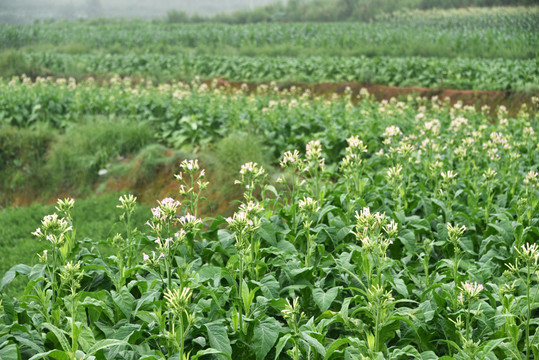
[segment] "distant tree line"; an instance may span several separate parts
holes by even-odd
[[[244,10],[226,14],[220,14],[210,17],[195,15],[191,16],[181,11],[169,11],[165,20],[172,23],[207,22],[219,22],[235,24],[266,22],[284,22],[307,21],[319,22],[348,21],[368,21],[372,20],[381,13],[388,13],[404,9],[428,9],[437,8],[441,9],[471,7],[514,6],[526,6],[537,5],[537,0],[309,0],[289,0],[285,3],[280,1],[269,5],[249,10]]]

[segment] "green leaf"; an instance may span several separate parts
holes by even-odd
[[[279,322],[275,319],[271,317],[267,317],[258,323],[254,330],[254,347],[257,360],[260,360],[265,358],[267,354],[277,341],[281,326]]]
[[[65,352],[67,352],[71,351],[71,347],[65,335],[65,331],[62,330],[50,323],[42,323],[43,327],[51,331],[56,337],[62,348]]]
[[[29,360],[34,360],[46,358],[50,358],[58,360],[70,360],[71,358],[69,354],[63,351],[56,349],[50,351],[37,354],[31,357]],[[0,357],[1,360],[5,359],[2,357]]]
[[[275,360],[277,360],[284,347],[287,343],[290,338],[291,340],[292,335],[289,333],[287,333],[287,334],[280,338],[276,346]]]
[[[218,320],[213,322],[205,324],[208,334],[209,341],[211,347],[220,351],[230,356],[232,355],[232,350],[226,329],[222,321]]]
[[[13,338],[21,345],[27,346],[29,348],[36,352],[42,352],[45,350],[41,344],[37,344],[36,341],[38,339],[29,339],[19,335],[13,335]],[[0,359],[2,359],[1,356]]]
[[[308,333],[304,331],[300,333],[302,338],[305,341],[317,351],[321,356],[325,357],[326,355],[326,351],[323,345],[316,339],[308,334]]]
[[[437,360],[439,359],[437,355],[432,351],[426,351],[420,354],[422,359],[420,360]]]
[[[122,312],[129,321],[130,319],[133,308],[134,302],[134,298],[125,286],[120,289],[119,293],[111,289],[112,298],[114,302]]]
[[[96,341],[93,333],[91,329],[87,326],[83,324],[81,327],[80,334],[81,335],[78,340],[78,342],[83,351],[86,352],[94,345]]]
[[[258,232],[259,236],[272,246],[276,246],[277,244],[276,235],[275,224],[274,224],[270,222],[263,222],[258,230]]]
[[[268,299],[275,299],[279,298],[279,294],[280,286],[279,282],[276,280],[273,274],[267,274],[260,282],[254,281],[252,282],[260,287],[262,294]]]
[[[342,347],[349,344],[349,339],[347,338],[342,338],[335,341],[331,344],[327,350],[324,360],[329,360],[334,352],[341,348]]]
[[[0,359],[5,360],[19,360],[21,359],[20,354],[18,347],[14,344],[10,344],[0,349]]]
[[[83,307],[87,307],[95,309],[101,312],[105,313],[110,320],[114,320],[114,314],[112,310],[103,301],[95,299],[91,297],[86,297],[79,305]]]
[[[321,312],[324,312],[329,309],[329,308],[337,296],[338,295],[339,287],[335,287],[325,292],[321,288],[316,288],[312,290],[314,300],[317,305],[320,309]]]
[[[408,290],[405,283],[402,279],[398,278],[395,278],[393,281],[393,286],[396,291],[405,298],[407,298],[409,295]]]
[[[215,354],[219,354],[225,356],[229,359],[231,359],[231,356],[218,350],[211,348],[207,348],[209,349],[199,350],[193,357],[192,355],[191,360],[196,360],[202,356],[206,355]]]
[[[9,269],[5,274],[2,279],[0,283],[0,290],[4,289],[4,287],[11,283],[13,281],[17,274],[26,275],[30,274],[31,267],[27,265],[22,264],[18,264]]]
[[[100,350],[111,347],[116,346],[129,346],[131,345],[127,342],[122,340],[114,339],[105,339],[97,342],[88,350],[87,354],[90,355],[94,354]]]
[[[213,280],[213,287],[217,287],[221,278],[221,268],[216,266],[210,265],[203,265],[198,271],[195,276],[195,281],[202,283],[208,280]]]

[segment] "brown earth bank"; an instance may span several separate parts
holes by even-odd
[[[91,191],[85,191],[81,193],[64,189],[52,190],[46,194],[26,189],[19,189],[9,195],[10,201],[6,206],[13,207],[29,206],[33,204],[40,204],[51,205],[56,204],[57,200],[72,197],[76,199],[83,198],[91,194],[98,196],[110,193],[127,193],[135,195],[139,203],[146,206],[156,206],[156,201],[168,197],[172,197],[178,200],[182,200],[179,194],[179,183],[173,176],[181,171],[179,165],[186,157],[179,157],[171,151],[166,151],[165,155],[171,157],[174,161],[166,165],[160,166],[151,176],[142,178],[136,175],[136,167],[133,172],[119,176],[113,175],[105,175],[93,184]],[[227,216],[232,215],[238,205],[237,200],[242,200],[242,188],[238,185],[234,185],[234,179],[222,176],[211,164],[199,159],[200,167],[206,171],[206,179],[209,183],[208,188],[201,194],[207,199],[200,202],[198,211],[201,217],[214,217],[218,215]],[[132,161],[133,157],[126,157],[122,162]]]

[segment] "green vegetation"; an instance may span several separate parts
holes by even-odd
[[[261,137],[261,146],[275,149],[272,161],[281,163],[281,175],[274,181],[256,162],[242,164],[234,184],[244,192],[235,213],[229,217],[201,218],[199,203],[211,187],[197,160],[184,160],[180,165],[178,201],[165,197],[153,210],[146,209],[146,226],[134,198],[123,196],[87,206],[66,200],[57,203],[56,215],[37,220],[48,209],[3,211],[3,218],[20,225],[6,235],[14,237],[28,235],[31,225],[43,249],[32,265],[18,265],[7,271],[0,282],[2,304],[0,315],[0,355],[4,358],[118,359],[279,358],[470,359],[530,359],[539,356],[538,325],[534,319],[538,303],[539,169],[537,97],[532,105],[511,118],[503,107],[493,110],[494,119],[487,118],[487,110],[430,99],[413,98],[376,103],[367,93],[329,100],[309,98],[309,94],[261,88],[251,95],[238,91],[233,95],[202,85],[193,91],[183,87],[139,88],[157,96],[175,91],[169,100],[215,112],[186,122],[207,137],[227,138],[216,149],[229,152],[238,130]],[[154,125],[165,140],[182,136],[186,127],[160,121]],[[5,293],[19,277],[26,280],[25,291],[15,300]],[[138,90],[118,85],[104,90],[135,94]],[[105,240],[114,248],[111,256],[103,255],[99,245]],[[226,107],[236,114],[232,117],[217,116]],[[86,223],[92,240],[84,240]],[[200,139],[189,146],[205,143]]]
[[[31,262],[38,262],[37,254],[42,252],[46,247],[44,243],[39,241],[31,235],[36,226],[44,216],[55,211],[53,205],[35,204],[31,206],[3,209],[0,213],[0,249],[3,260],[0,264],[0,274],[4,274],[15,264]],[[110,247],[105,240],[124,230],[117,225],[117,212],[115,208],[118,198],[122,194],[114,193],[94,197],[89,197],[85,199],[77,200],[77,206],[73,212],[73,220],[77,227],[77,235],[79,239],[90,238],[95,240],[94,245],[107,255],[111,253]],[[134,216],[134,222],[139,228],[143,228],[147,215],[148,207],[140,206]],[[22,280],[5,290],[11,295],[22,294],[26,284]]]
[[[99,19],[73,22],[37,23],[30,25],[12,26],[6,25],[0,26],[0,48],[5,50],[20,49],[29,52],[84,54],[88,53],[107,54],[137,54],[142,55],[151,53],[181,55],[186,53],[226,55],[313,56],[415,56],[523,59],[535,59],[539,53],[539,7],[517,7],[513,8],[438,10],[422,12],[405,12],[382,16],[372,23],[307,23],[232,25],[218,24],[170,24],[155,22]]]
[[[226,78],[239,81],[326,82],[350,81],[398,86],[418,86],[438,88],[533,91],[538,89],[539,7],[441,10],[386,14],[371,23],[310,23],[233,25],[219,24],[169,24],[165,23],[98,19],[75,22],[38,23],[21,26],[0,25],[0,76],[7,78],[25,75],[34,79],[38,76],[75,77],[78,81],[89,76],[109,77],[115,74],[147,77],[158,83],[190,80],[197,76],[204,78]]]
[[[287,6],[309,19],[311,5],[337,6],[326,13],[329,19],[371,19],[371,23],[308,23],[237,25],[93,20],[0,27],[0,127],[0,206],[63,198],[54,204],[0,210],[0,360],[217,359],[306,359],[529,360],[539,358],[539,98],[533,95],[539,90],[539,8],[461,9],[383,13],[393,1],[311,1],[290,1]],[[387,88],[388,99],[379,102],[358,84],[318,84],[322,89],[292,82],[343,81],[442,88],[503,90],[523,106],[509,110],[502,106],[471,106],[432,94],[455,94],[454,90],[429,90],[429,98],[412,94],[395,99],[398,89]],[[407,0],[398,6],[432,7],[435,0]],[[236,13],[229,22],[257,21]],[[486,5],[496,0],[474,0],[473,5]],[[247,14],[270,13],[279,5]],[[101,196],[72,200],[93,193]]]
[[[170,168],[171,161],[186,159],[188,154],[166,155],[168,149],[180,149],[186,152],[209,150],[222,154],[210,155],[206,163],[222,169],[222,180],[235,176],[235,171],[230,165],[234,163],[238,166],[250,157],[263,165],[273,161],[291,146],[302,147],[309,137],[319,134],[334,144],[341,143],[351,134],[349,128],[358,130],[362,127],[363,109],[345,106],[349,100],[357,101],[357,93],[327,104],[324,97],[311,98],[308,92],[297,106],[281,104],[282,96],[299,96],[299,89],[281,92],[265,85],[259,86],[254,95],[249,95],[246,88],[236,90],[219,86],[216,81],[210,86],[195,81],[190,84],[178,83],[171,85],[132,84],[132,79],[114,77],[108,86],[100,86],[90,80],[77,84],[72,80],[59,79],[55,81],[40,79],[35,83],[29,81],[4,83],[0,87],[0,126],[0,164],[4,170],[0,175],[3,188],[1,203],[13,202],[13,196],[24,189],[46,196],[60,187],[75,194],[84,194],[93,188],[95,182],[105,179],[98,175],[100,170],[108,170],[119,175],[129,174],[130,184],[145,184],[162,168]],[[125,158],[138,153],[132,162],[115,165],[119,158]],[[339,154],[339,147],[328,154],[330,161],[336,161]],[[239,135],[251,138],[238,147]],[[263,157],[261,153],[269,154],[270,158]],[[214,150],[210,144],[218,144]],[[258,138],[263,146],[257,145]],[[157,141],[162,147],[154,146]]]
[[[397,1],[391,0],[309,0],[305,1],[299,0],[288,0],[285,5],[278,1],[270,5],[250,10],[237,11],[231,14],[221,14],[206,18],[198,16],[189,17],[184,13],[173,11],[168,13],[167,20],[171,22],[202,22],[206,21],[236,24],[266,22],[290,22],[307,21],[312,22],[345,21],[373,21],[380,15],[398,11],[434,9],[446,9],[476,7],[509,6],[525,5],[529,6],[536,5],[534,0],[401,0]]]

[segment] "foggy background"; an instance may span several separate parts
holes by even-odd
[[[102,17],[114,17],[137,18],[163,18],[170,10],[183,11],[190,15],[198,14],[203,16],[243,9],[250,9],[279,1],[285,4],[286,0],[0,0],[0,23],[15,24],[32,22],[36,19],[68,19]]]

